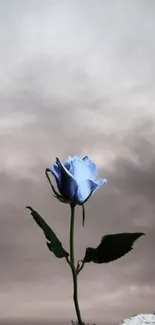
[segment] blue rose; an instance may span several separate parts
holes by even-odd
[[[46,172],[51,172],[55,178],[59,192],[61,193],[61,197],[58,193],[58,198],[62,199],[62,201],[76,204],[81,205],[102,185],[108,182],[106,179],[96,179],[97,173],[97,168],[95,164],[90,160],[88,156],[81,158],[77,156],[70,157],[63,163],[56,157],[56,164],[51,167],[46,169]]]

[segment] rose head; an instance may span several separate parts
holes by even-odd
[[[55,178],[59,192],[64,200],[76,204],[81,205],[103,184],[107,183],[107,179],[96,179],[97,173],[97,168],[95,164],[86,156],[82,159],[77,156],[70,157],[63,163],[56,157],[56,164],[51,167],[46,169],[46,172],[51,172]]]

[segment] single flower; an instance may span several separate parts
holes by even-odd
[[[56,157],[56,164],[51,167],[46,169],[46,173],[50,171],[55,178],[57,185],[59,191],[61,195],[57,194],[57,197],[62,201],[77,204],[82,206],[92,194],[103,184],[107,183],[107,179],[96,179],[97,175],[97,168],[95,164],[90,160],[88,156],[81,158],[77,156],[70,157],[63,163]]]

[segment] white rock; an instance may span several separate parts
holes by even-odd
[[[155,325],[155,315],[153,314],[138,314],[140,315],[133,316],[129,318],[124,320],[120,325],[147,325],[145,324],[151,325]]]

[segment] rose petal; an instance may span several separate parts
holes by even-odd
[[[75,199],[78,205],[78,203],[80,204],[85,201],[92,191],[92,194],[102,185],[107,182],[106,181],[105,179],[100,179],[95,182],[94,182],[91,180],[86,180],[82,182],[78,185],[77,191],[75,195]]]
[[[97,175],[98,171],[97,166],[96,168],[95,162],[94,164],[88,156],[84,156],[86,157],[83,157],[83,161],[85,162],[86,166],[88,166],[91,171],[93,178],[91,179],[95,179]]]
[[[79,156],[74,156],[74,160],[73,158],[70,162],[69,170],[72,175],[73,175],[77,182],[77,184],[79,184],[83,181],[87,179],[93,180],[95,179],[94,172],[90,166],[91,165],[87,165],[84,160],[78,157]]]
[[[63,197],[70,200],[74,196],[77,189],[77,182],[75,178],[74,177],[61,162],[57,157],[56,160],[57,164],[60,169],[61,178],[61,182],[58,188]]]

